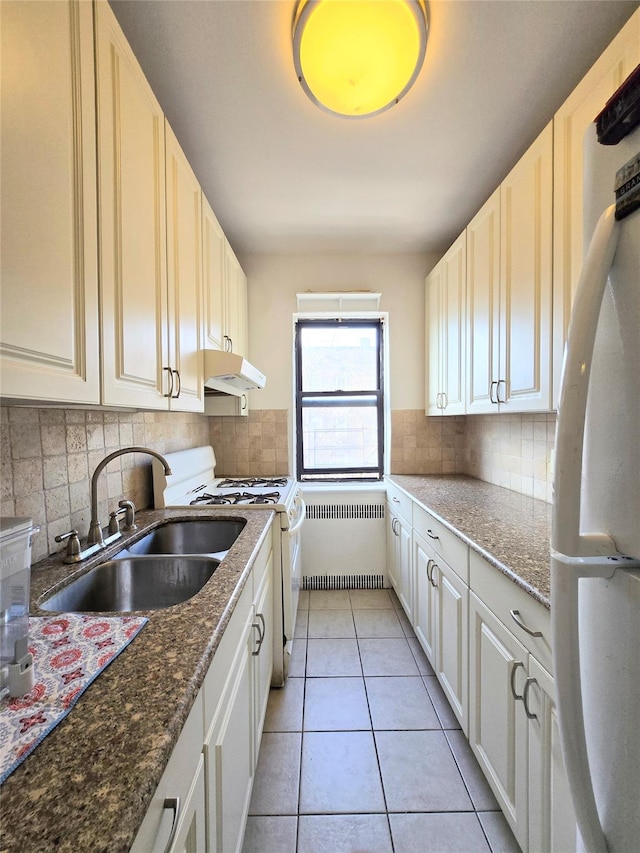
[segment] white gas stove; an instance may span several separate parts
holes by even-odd
[[[288,477],[249,477],[215,478],[215,453],[210,445],[164,455],[172,470],[172,475],[165,475],[163,464],[152,459],[155,508],[177,507],[186,509],[211,507],[222,508],[238,507],[244,510],[272,509],[278,514],[273,536],[275,585],[282,588],[282,595],[274,595],[274,638],[284,638],[284,648],[274,642],[274,670],[272,684],[280,686],[286,677],[292,646],[301,580],[301,563],[300,530],[305,518],[306,510],[302,494],[296,481]]]

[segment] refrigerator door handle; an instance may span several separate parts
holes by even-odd
[[[580,534],[580,522],[582,463],[587,395],[597,327],[605,287],[617,246],[620,228],[614,217],[615,206],[611,205],[600,217],[587,253],[574,300],[565,351],[556,429],[556,448],[552,532],[552,549],[566,555],[585,556],[615,554],[617,549],[610,537],[600,533]]]

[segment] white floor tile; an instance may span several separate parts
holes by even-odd
[[[423,677],[424,682],[441,723],[443,729],[461,729],[460,725],[435,675]]]
[[[311,678],[307,680],[304,706],[304,731],[371,730],[371,723],[363,678],[343,678]]]
[[[297,820],[296,816],[248,816],[242,853],[296,853],[296,842]]]
[[[355,813],[367,813],[384,812],[385,807],[372,732],[308,732],[303,735],[300,792],[300,814]]]
[[[298,842],[298,853],[352,853],[356,851],[370,853],[392,853],[391,839],[386,814],[350,814],[348,815],[302,815],[299,819]]]
[[[310,677],[357,676],[363,675],[356,639],[308,639],[306,675]]]
[[[299,773],[300,767],[301,733],[264,733],[262,737],[259,758],[256,770],[251,801],[249,811],[249,815],[296,815],[298,806]]]
[[[521,849],[518,844],[505,817],[501,811],[494,812],[482,812],[477,814],[488,839],[492,853],[521,853]]]
[[[264,727],[264,732],[279,732],[302,731],[304,689],[304,678],[289,678],[281,688],[271,688],[269,696]]]
[[[294,638],[306,638],[309,618],[309,612],[306,608],[301,610],[299,607],[296,617],[294,636]]]
[[[362,639],[358,640],[364,676],[394,676],[419,675],[419,671],[406,639]]]
[[[423,682],[421,678],[416,676],[400,677],[367,677],[365,681],[372,721],[374,730],[401,730],[440,729],[440,723]]]
[[[293,643],[292,653],[289,668],[289,677],[304,677],[305,673],[307,648],[307,640],[303,639],[295,639]]]
[[[349,590],[351,606],[354,611],[358,609],[383,609],[394,608],[388,590],[384,589],[377,589],[373,590]]]
[[[388,811],[391,812],[472,811],[473,807],[462,778],[454,761],[443,731],[383,731],[375,732],[375,736]]]
[[[455,760],[462,775],[476,810],[489,811],[499,810],[499,805],[472,751],[467,739],[461,730],[450,730],[445,733],[454,755]]]
[[[411,637],[406,637],[421,675],[434,675],[434,671],[416,636]]]
[[[338,609],[351,610],[351,604],[348,590],[311,590],[309,593],[309,610],[328,609]]]
[[[315,638],[328,639],[335,638],[351,638],[356,637],[353,616],[351,610],[309,610],[308,638]]]
[[[353,614],[357,636],[364,638],[404,638],[404,634],[395,610],[390,608],[385,610],[381,609],[373,610],[354,610]]]
[[[300,590],[299,594],[298,605],[298,611],[305,610],[309,610],[309,606],[310,590]]]
[[[435,813],[433,814],[390,814],[390,821],[395,853],[491,853],[477,817],[474,813]]]

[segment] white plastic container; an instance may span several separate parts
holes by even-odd
[[[0,698],[6,696],[22,696],[33,687],[33,662],[28,650],[31,549],[31,538],[40,528],[34,527],[30,518],[0,517]]]

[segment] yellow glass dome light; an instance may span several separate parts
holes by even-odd
[[[294,62],[299,81],[307,94],[317,105],[334,114],[351,117],[371,116],[387,109],[400,100],[415,82],[425,57],[427,34],[426,8],[423,0],[299,0],[294,18],[293,35]]]

